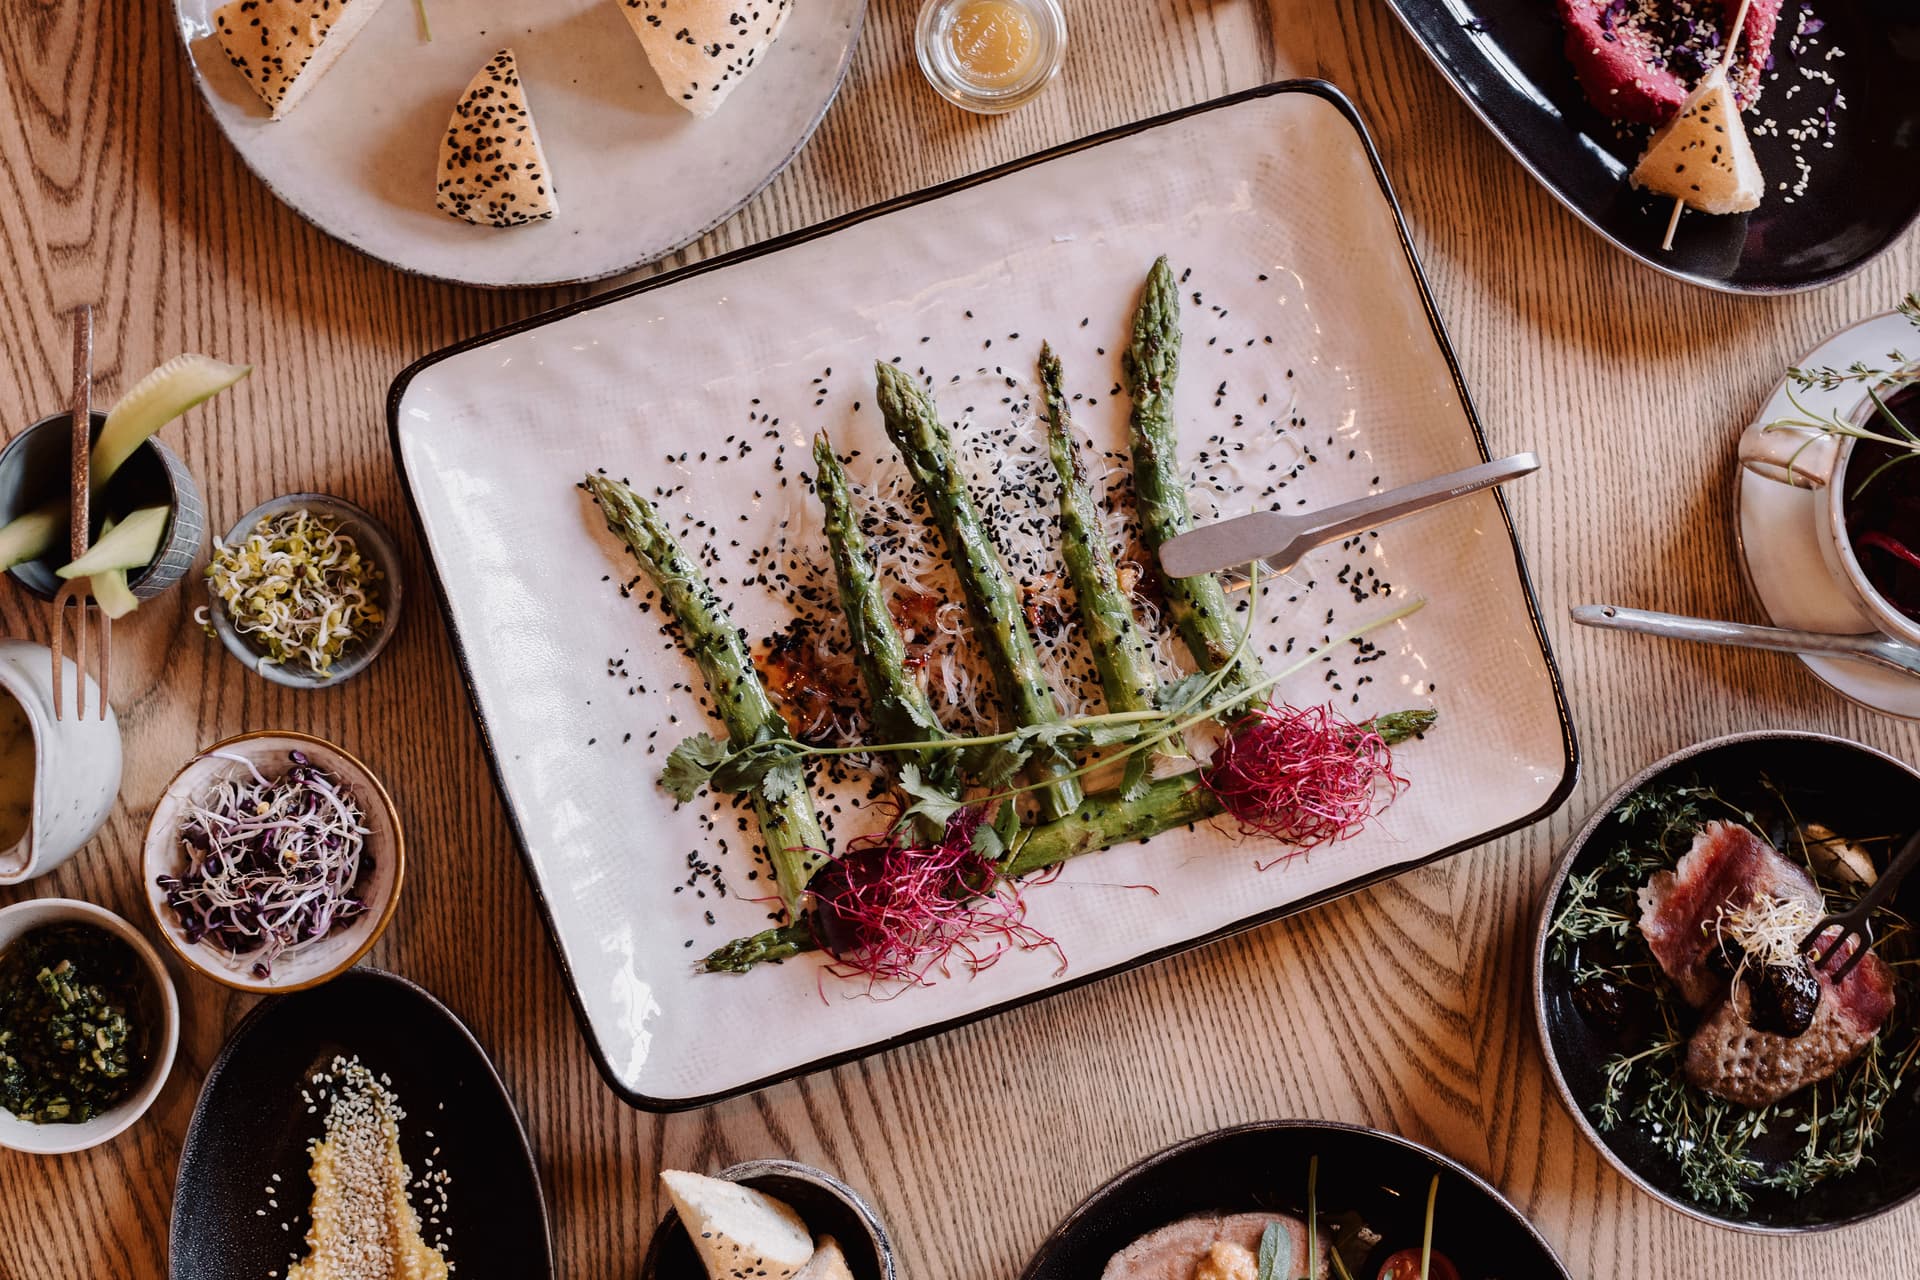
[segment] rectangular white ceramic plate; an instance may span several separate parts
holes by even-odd
[[[1078,421],[1104,449],[1124,444],[1118,354],[1145,269],[1163,251],[1191,275],[1180,405],[1189,456],[1215,433],[1246,445],[1243,472],[1318,457],[1283,500],[1318,505],[1468,465],[1485,456],[1478,428],[1376,160],[1350,104],[1326,85],[1275,86],[1131,128],[571,308],[427,358],[396,380],[390,404],[394,440],[491,756],[590,1040],[611,1084],[635,1105],[693,1106],[909,1039],[1281,915],[1539,819],[1561,802],[1575,777],[1575,746],[1517,546],[1499,500],[1484,494],[1381,532],[1369,564],[1428,607],[1377,638],[1386,651],[1353,713],[1436,704],[1441,729],[1399,754],[1413,787],[1363,836],[1262,873],[1263,848],[1211,826],[1084,858],[1029,898],[1032,923],[1061,941],[1067,969],[1049,952],[1014,954],[989,970],[878,1001],[826,984],[812,958],[733,977],[695,974],[698,954],[766,923],[766,905],[683,892],[689,852],[723,861],[737,889],[751,862],[742,836],[724,852],[652,782],[669,743],[707,723],[683,685],[699,679],[650,614],[614,592],[631,567],[574,485],[591,468],[670,488],[676,528],[695,515],[719,530],[716,574],[741,626],[764,637],[790,616],[776,587],[743,586],[745,549],[767,543],[781,520],[805,534],[819,522],[799,478],[813,431],[827,427],[861,470],[888,447],[871,404],[870,362],[893,356],[995,394],[998,366],[1027,381],[1041,336],[1054,340],[1084,401]],[[1304,644],[1388,607],[1355,601],[1335,579],[1344,555],[1332,549],[1302,563],[1294,625]],[[1316,666],[1281,690],[1301,702],[1328,697],[1328,673]],[[608,677],[608,658],[622,654],[647,697]],[[825,806],[856,798],[815,791]]]

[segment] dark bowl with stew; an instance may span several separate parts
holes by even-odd
[[[1356,1280],[1417,1277],[1428,1196],[1435,1179],[1431,1277],[1463,1280],[1568,1277],[1569,1273],[1534,1227],[1495,1187],[1450,1158],[1403,1137],[1353,1125],[1314,1120],[1269,1120],[1224,1129],[1186,1140],[1148,1157],[1097,1189],[1061,1222],[1030,1261],[1022,1280],[1079,1280],[1102,1275],[1113,1256],[1148,1233],[1195,1216],[1270,1213],[1305,1219],[1310,1180],[1323,1231],[1351,1244],[1339,1253]]]
[[[1795,1189],[1793,1171],[1808,1139],[1799,1129],[1817,1089],[1829,1098],[1852,1078],[1843,1074],[1790,1095],[1742,1154],[1755,1163],[1730,1199],[1717,1179],[1698,1179],[1662,1142],[1662,1134],[1687,1127],[1656,1122],[1659,1110],[1640,1111],[1641,1084],[1663,1078],[1688,1091],[1686,1116],[1704,1118],[1712,1098],[1676,1074],[1678,1058],[1650,1058],[1635,1066],[1611,1119],[1606,1112],[1610,1067],[1656,1043],[1690,1036],[1701,1016],[1685,1009],[1670,1024],[1656,996],[1662,982],[1639,931],[1637,898],[1625,899],[1624,889],[1645,879],[1609,870],[1624,852],[1652,849],[1648,832],[1673,821],[1666,800],[1685,787],[1700,816],[1743,824],[1792,860],[1805,856],[1808,847],[1793,834],[1817,823],[1858,846],[1880,868],[1920,823],[1920,772],[1886,753],[1842,738],[1791,730],[1763,730],[1717,738],[1684,748],[1638,771],[1605,800],[1569,843],[1542,894],[1533,969],[1536,1023],[1550,1078],[1579,1129],[1613,1167],[1642,1190],[1685,1215],[1728,1229],[1767,1234],[1799,1234],[1843,1227],[1882,1215],[1920,1196],[1920,1100],[1910,1083],[1884,1091],[1880,1123],[1859,1166]],[[1582,884],[1608,884],[1622,892],[1618,937],[1601,933],[1569,947],[1559,922],[1582,903],[1608,904],[1581,891]],[[1880,1032],[1892,1079],[1909,1045],[1920,1045],[1920,993],[1910,977],[1895,978],[1895,1010]],[[1920,878],[1906,880],[1890,906],[1910,919],[1920,908]],[[1814,877],[1830,912],[1845,904],[1824,870]],[[1908,951],[1906,940],[1881,929],[1883,959],[1896,959]],[[1723,1127],[1750,1119],[1751,1110],[1730,1102],[1718,1111]],[[1688,849],[1693,825],[1671,824],[1671,849]],[[1834,1142],[1848,1134],[1824,1111],[1820,1118]],[[1678,1096],[1655,1084],[1657,1098]]]
[[[1883,629],[1912,643],[1920,644],[1920,453],[1894,441],[1920,436],[1920,366],[1903,375],[1911,381],[1886,384],[1854,411],[1855,421],[1884,439],[1857,438],[1847,442],[1832,483],[1837,519],[1845,537],[1835,539],[1842,567]]]
[[[175,987],[158,953],[128,921],[103,908],[70,898],[39,898],[0,908],[0,975],[5,975],[8,951],[33,935],[44,937],[47,930],[74,930],[88,951],[110,951],[115,985],[124,987],[126,1015],[132,1025],[134,1066],[126,1077],[131,1087],[109,1106],[84,1121],[33,1123],[0,1106],[0,1146],[34,1154],[51,1155],[84,1150],[110,1141],[140,1119],[152,1105],[168,1079],[178,1046],[181,1015]],[[0,992],[0,1006],[10,1003]]]

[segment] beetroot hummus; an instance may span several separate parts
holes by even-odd
[[[1664,124],[1678,112],[1692,87],[1722,56],[1724,36],[1739,11],[1739,0],[1554,0],[1567,29],[1566,51],[1586,96],[1598,110],[1618,120],[1653,125]],[[1729,75],[1743,110],[1758,96],[1760,77],[1768,59],[1782,0],[1752,0],[1742,34],[1744,39]]]

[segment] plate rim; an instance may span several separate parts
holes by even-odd
[[[1504,494],[1491,491],[1509,544],[1525,610],[1544,664],[1561,733],[1562,769],[1558,782],[1540,806],[1528,814],[1415,859],[1394,864],[1212,930],[988,1006],[814,1059],[763,1077],[706,1094],[660,1097],[629,1088],[619,1079],[592,1028],[573,969],[559,943],[552,908],[536,876],[518,816],[506,797],[500,758],[479,705],[470,665],[436,557],[427,548],[424,560],[493,783],[584,1040],[604,1081],[627,1105],[656,1114],[702,1108],[949,1032],[1283,919],[1531,826],[1556,812],[1569,798],[1579,775],[1580,751],[1568,701],[1523,551]],[[1211,112],[1270,97],[1298,93],[1320,98],[1334,107],[1354,131],[1392,216],[1420,301],[1482,460],[1491,460],[1484,431],[1380,155],[1355,104],[1335,85],[1319,78],[1296,78],[1269,83],[1107,129],[977,172],[912,192],[712,258],[557,307],[424,355],[396,375],[387,398],[389,444],[413,528],[426,545],[425,527],[402,446],[401,404],[412,381],[433,365],[513,336],[713,271],[747,262],[1094,147]]]
[[[225,1071],[238,1044],[270,1011],[289,1000],[299,999],[334,983],[362,981],[396,986],[437,1009],[471,1046],[508,1108],[521,1152],[534,1175],[535,1197],[548,1278],[554,1276],[555,1253],[552,1226],[540,1165],[518,1105],[490,1055],[462,1018],[424,986],[398,973],[368,965],[355,965],[321,986],[267,996],[256,1003],[228,1033],[201,1082],[184,1135],[192,1135],[202,1119],[211,1088]],[[183,1135],[168,1216],[167,1276],[172,1280],[199,1280],[177,1272],[173,1244],[181,1237],[181,1186],[188,1167],[188,1143]]]
[[[1619,251],[1664,276],[1717,293],[1739,296],[1781,296],[1823,289],[1859,273],[1890,251],[1920,219],[1920,203],[1885,242],[1851,264],[1786,284],[1738,284],[1723,278],[1678,269],[1612,234],[1543,175],[1503,126],[1497,124],[1441,51],[1442,31],[1467,29],[1444,13],[1433,31],[1428,31],[1432,0],[1386,0],[1389,8],[1440,75],[1493,137],[1510,153],[1530,177],[1580,222]]]
[[[1837,734],[1787,727],[1745,730],[1706,738],[1670,751],[1639,769],[1605,797],[1567,841],[1543,887],[1537,911],[1531,979],[1535,1034],[1555,1096],[1587,1142],[1613,1169],[1642,1192],[1669,1209],[1722,1230],[1749,1235],[1784,1237],[1819,1235],[1859,1225],[1891,1213],[1920,1198],[1920,1186],[1885,1206],[1826,1222],[1801,1225],[1777,1225],[1738,1221],[1658,1188],[1619,1154],[1595,1126],[1573,1095],[1552,1045],[1545,976],[1554,909],[1575,863],[1599,829],[1628,796],[1673,769],[1710,752],[1750,743],[1787,740],[1838,745],[1874,756],[1920,781],[1920,770],[1886,750]]]
[[[591,275],[516,282],[477,280],[433,273],[383,255],[343,238],[285,195],[244,153],[212,108],[212,93],[193,51],[182,0],[171,0],[174,30],[200,100],[200,107],[213,121],[225,147],[240,160],[246,169],[279,203],[330,240],[359,255],[405,275],[433,282],[490,291],[546,289],[592,284],[653,265],[695,243],[736,216],[782,175],[808,146],[843,90],[864,31],[871,0],[856,0],[858,5],[831,89],[803,129],[789,153],[743,197],[688,238],[649,257]]]
[[[1022,1280],[1033,1280],[1036,1270],[1072,1228],[1101,1200],[1126,1182],[1164,1162],[1216,1142],[1253,1133],[1297,1131],[1343,1132],[1363,1136],[1419,1153],[1472,1184],[1508,1213],[1536,1242],[1557,1267],[1563,1280],[1572,1280],[1566,1265],[1538,1227],[1497,1187],[1469,1167],[1433,1147],[1410,1138],[1367,1125],[1332,1120],[1272,1118],[1231,1125],[1182,1139],[1133,1162],[1090,1191],[1062,1218],[1034,1252],[1021,1274]]]

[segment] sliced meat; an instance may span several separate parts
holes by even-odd
[[[1184,1219],[1145,1235],[1114,1255],[1102,1272],[1101,1280],[1193,1280],[1203,1263],[1209,1263],[1214,1244],[1231,1244],[1256,1254],[1268,1224],[1281,1223],[1292,1238],[1293,1258],[1305,1258],[1308,1245],[1306,1227],[1300,1220],[1284,1214],[1250,1213],[1226,1216],[1209,1214]],[[1326,1244],[1324,1240],[1311,1274],[1314,1280],[1325,1280],[1329,1265]],[[1288,1274],[1299,1275],[1297,1265]]]
[[[1693,86],[1719,58],[1720,41],[1739,11],[1737,0],[1555,0],[1567,31],[1566,52],[1587,98],[1601,112],[1620,121],[1661,125],[1677,114]],[[1774,36],[1781,0],[1753,0],[1744,26],[1745,46],[1729,73],[1741,108],[1749,107],[1757,97]]]
[[[1638,894],[1642,912],[1639,926],[1661,968],[1694,1008],[1708,1008],[1727,996],[1730,970],[1719,964],[1720,936],[1717,923],[1722,911],[1743,908],[1761,893],[1782,901],[1805,901],[1816,917],[1824,912],[1823,897],[1806,871],[1783,856],[1743,825],[1712,821],[1697,835],[1690,849],[1671,872],[1656,872]]]
[[[1870,953],[1836,986],[1825,968],[1815,969],[1822,991],[1811,1024],[1803,1034],[1792,1038],[1754,1029],[1747,1017],[1749,999],[1744,984],[1735,984],[1732,995],[1697,1028],[1688,1045],[1685,1067],[1686,1078],[1699,1088],[1752,1108],[1770,1105],[1804,1087],[1832,1075],[1853,1060],[1885,1023],[1894,1008],[1893,973],[1877,954]]]

